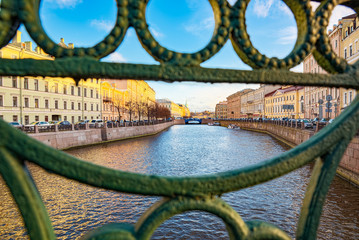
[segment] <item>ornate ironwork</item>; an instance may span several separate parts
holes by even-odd
[[[148,29],[145,17],[148,0],[117,0],[118,13],[116,23],[109,35],[102,41],[90,48],[66,49],[53,42],[43,29],[39,15],[40,0],[2,0],[0,15],[0,47],[7,45],[22,22],[32,38],[43,50],[56,58],[55,61],[27,59],[0,59],[0,75],[71,77],[76,80],[89,78],[144,79],[174,81],[222,82],[284,84],[341,87],[359,89],[358,64],[350,65],[344,60],[337,57],[332,50],[326,35],[326,30],[331,12],[337,4],[343,4],[358,10],[359,1],[333,0],[323,0],[314,14],[308,0],[284,0],[295,16],[298,30],[298,39],[292,52],[285,59],[268,58],[252,46],[245,24],[245,13],[249,0],[239,0],[231,7],[226,0],[209,0],[215,16],[215,28],[211,41],[201,50],[194,53],[182,53],[169,50],[159,44]],[[163,177],[124,172],[103,167],[82,161],[37,142],[0,120],[0,172],[8,186],[22,214],[25,224],[32,239],[56,239],[48,215],[24,162],[30,161],[52,172],[90,185],[122,192],[165,197],[160,201],[151,207],[134,226],[129,224],[111,224],[95,230],[87,235],[84,239],[149,239],[154,230],[164,221],[174,215],[187,211],[198,210],[210,212],[223,220],[232,239],[291,239],[288,235],[275,226],[260,222],[244,222],[238,214],[220,198],[221,194],[246,188],[282,176],[315,160],[315,165],[303,204],[296,235],[296,239],[315,239],[324,200],[342,155],[350,141],[359,128],[359,101],[358,96],[335,122],[304,143],[282,155],[253,166],[212,175],[193,177]],[[121,43],[129,27],[133,27],[143,47],[161,65],[147,65],[99,62],[99,60],[116,50]],[[238,57],[255,70],[251,71],[201,68],[200,64],[214,56],[224,45],[229,38]],[[292,73],[288,69],[298,65],[311,51],[322,67],[332,75]]]

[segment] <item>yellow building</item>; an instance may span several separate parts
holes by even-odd
[[[10,122],[15,121],[24,124],[28,124],[34,121],[52,121],[67,120],[74,123],[82,119],[97,119],[101,117],[101,111],[100,82],[96,79],[89,79],[86,81],[82,81],[76,86],[75,82],[72,78],[29,77],[18,77],[14,76],[8,77],[4,76],[0,78],[0,118]],[[50,60],[54,59],[37,47],[34,52],[31,42],[21,42],[21,32],[18,31],[12,42],[0,50],[0,57],[5,58],[19,59],[28,58]],[[60,44],[64,44],[63,38]],[[72,48],[74,46],[69,44]]]
[[[265,118],[289,118],[296,119],[304,117],[304,108],[303,104],[304,94],[304,87],[296,86],[283,86],[282,88],[269,93],[265,95],[265,100],[264,98],[265,106]]]
[[[102,81],[101,83],[102,101],[102,114],[103,120],[122,120],[125,116],[125,104],[126,104],[125,100],[127,95],[125,91],[117,89],[114,84],[110,84],[110,83],[106,81]]]
[[[170,111],[172,119],[173,118],[177,118],[186,117],[182,114],[184,114],[183,109],[183,107],[181,107],[177,104],[168,99],[157,99],[156,101],[159,105],[168,108]],[[189,110],[186,106],[187,110],[184,110],[187,112],[187,116],[189,116],[190,115]],[[188,113],[187,111],[188,109]]]
[[[179,107],[181,111],[181,116],[185,118],[188,117],[190,117],[190,111],[188,107],[186,106],[188,105],[178,104]]]
[[[147,118],[149,107],[154,106],[156,101],[155,96],[155,91],[151,88],[147,82],[140,80],[115,80],[107,79],[105,80],[113,89],[114,87],[113,94],[117,95],[121,100],[117,104],[122,110],[121,119],[130,120],[148,119]],[[110,108],[111,105],[110,102],[115,103],[114,99],[108,99],[107,104]],[[106,88],[110,88],[109,86]],[[108,119],[111,120],[111,118]]]

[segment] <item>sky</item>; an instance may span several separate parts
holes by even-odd
[[[146,12],[146,17],[151,33],[161,45],[175,51],[190,53],[198,51],[207,45],[213,33],[214,27],[214,19],[213,12],[208,0],[149,0]],[[77,46],[86,47],[92,46],[103,39],[111,30],[115,22],[117,9],[115,0],[102,0],[100,5],[98,0],[42,0],[40,11],[40,15],[44,29],[53,41],[58,42],[64,37],[66,43],[73,43]],[[247,30],[251,38],[252,44],[262,53],[270,57],[284,58],[293,49],[297,35],[297,29],[294,17],[289,8],[280,0],[251,0],[247,9],[246,16]],[[186,83],[167,83],[148,79],[148,83],[156,92],[156,99],[167,98],[174,102],[188,105],[190,111],[196,112],[205,110],[214,111],[216,103],[226,100],[227,96],[245,88],[259,88],[257,84],[211,84],[190,82]],[[138,63],[145,64],[158,64],[142,47],[134,31],[131,27],[127,32],[124,40],[116,51],[100,61],[108,62]],[[233,50],[231,43],[227,41],[226,45],[212,58],[201,64],[202,67],[250,70],[251,68],[243,63]],[[353,13],[352,9],[337,6],[332,15],[329,26],[336,24],[339,18]],[[24,27],[20,27],[24,41],[31,40]],[[292,71],[302,72],[302,66],[298,65]],[[229,4],[234,4],[235,0],[228,0]],[[318,3],[312,3],[313,8],[317,7]]]

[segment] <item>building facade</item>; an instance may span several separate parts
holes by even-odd
[[[241,117],[246,118],[261,118],[265,116],[264,105],[265,107],[264,97],[266,94],[280,88],[280,86],[278,85],[269,85],[261,84],[259,88],[254,90],[255,91],[249,91],[245,93],[241,96]]]
[[[170,114],[172,118],[180,118],[184,117],[183,112],[183,107],[180,107],[179,105],[168,99],[157,99],[156,101],[159,106],[168,108],[170,110]]]
[[[265,95],[265,118],[287,118],[296,119],[304,117],[304,106],[302,103],[301,99],[304,99],[304,87],[298,86],[284,86],[281,88],[276,90],[269,93]]]
[[[227,101],[223,101],[216,104],[215,111],[215,118],[223,119],[227,119]]]
[[[140,80],[118,80],[106,79],[102,81],[107,84],[103,85],[103,94],[106,94],[108,91],[109,97],[104,99],[104,106],[107,105],[107,114],[111,114],[109,120],[115,116],[117,117],[114,120],[116,120],[120,118],[124,120],[133,120],[146,119],[148,115],[147,113],[149,108],[154,106],[156,102],[155,91],[151,88],[147,82]]]
[[[254,91],[253,89],[246,89],[239,91],[227,97],[227,118],[231,119],[240,118],[241,116],[241,112],[247,111],[240,108],[242,107],[241,102],[241,96],[249,92]]]
[[[102,100],[100,96],[100,81],[96,79],[81,80],[77,86],[73,79],[69,78],[29,77],[4,76],[0,78],[0,118],[10,122],[15,121],[25,125],[35,121],[54,121],[67,120],[73,123],[83,119],[97,119],[101,118],[101,112],[100,108]],[[21,42],[21,32],[18,31],[12,42],[0,50],[0,57],[5,58],[19,59],[28,58],[50,60],[54,59],[37,47],[34,51],[31,42]]]
[[[304,90],[305,93],[304,98],[304,107],[305,111],[304,118],[312,119],[315,118],[334,118],[340,114],[341,99],[341,94],[344,89],[335,88],[319,87],[306,86]],[[329,30],[328,35],[329,39],[332,49],[337,56],[343,56],[343,44],[342,37],[343,27],[342,20],[338,20],[338,25],[334,25],[332,30]],[[323,74],[327,74],[327,72],[319,66],[317,62],[314,58],[313,54],[309,54],[305,59],[303,63],[303,73]],[[328,99],[332,99],[329,102]]]
[[[340,22],[342,26],[342,50],[343,54],[342,57],[350,64],[354,64],[359,58],[359,43],[358,45],[359,37],[359,29],[358,31],[359,24],[359,20],[356,14],[353,14],[342,18]],[[353,89],[341,89],[340,94],[340,111],[344,110],[353,100],[356,96],[357,92]]]

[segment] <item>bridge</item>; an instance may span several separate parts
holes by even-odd
[[[202,124],[202,119],[194,118],[187,118],[189,119],[185,119],[185,124]]]

